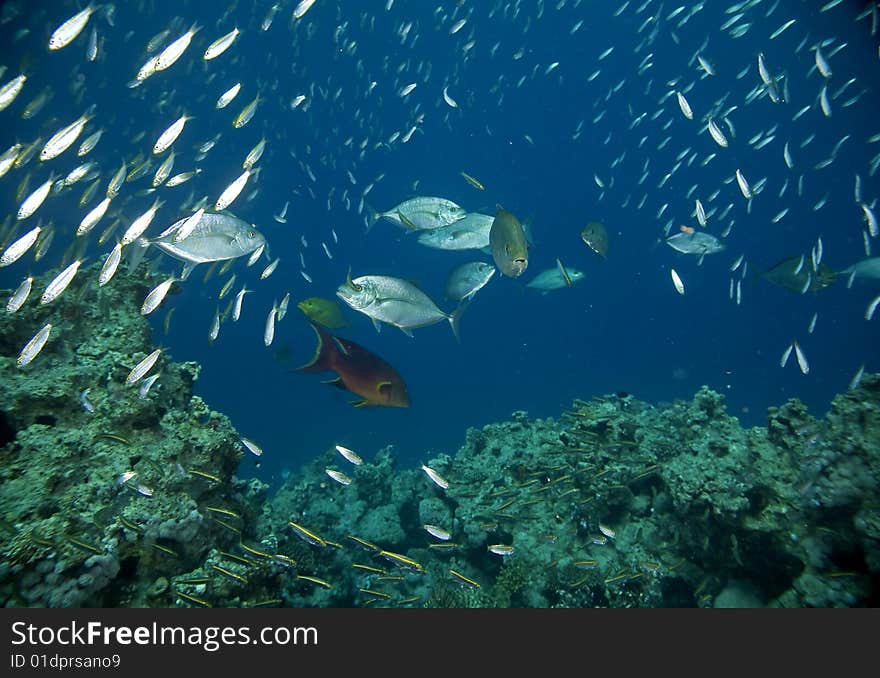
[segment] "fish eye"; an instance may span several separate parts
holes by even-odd
[[[518,264],[523,264],[523,265],[527,263],[527,260],[524,258],[517,258],[513,261]]]
[[[251,238],[255,238],[256,236],[256,231],[252,229],[248,232],[248,237]]]

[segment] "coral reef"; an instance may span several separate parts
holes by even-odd
[[[0,317],[0,590],[6,606],[145,606],[648,607],[877,606],[880,569],[880,375],[865,375],[860,386],[835,398],[825,418],[817,419],[796,399],[768,411],[767,426],[745,429],[725,409],[724,397],[703,386],[692,399],[657,408],[623,393],[576,402],[556,419],[534,419],[518,411],[507,421],[468,430],[456,455],[435,454],[420,468],[398,468],[392,448],[380,449],[372,461],[354,466],[328,448],[292,475],[271,498],[261,480],[236,477],[244,449],[229,421],[193,393],[199,370],[195,363],[176,364],[163,354],[153,372],[161,374],[148,393],[125,380],[132,367],[152,350],[149,323],[136,310],[154,281],[145,274],[120,278],[100,289],[89,272],[49,308],[32,301],[16,314]],[[20,348],[50,316],[55,330],[40,356],[24,369],[14,363]]]
[[[150,325],[137,309],[154,282],[144,275],[118,276],[110,286],[97,287],[97,267],[82,272],[62,297],[45,306],[33,299],[14,315],[0,315],[0,510],[0,595],[7,606],[124,606],[175,605],[176,599],[168,578],[203,561],[212,549],[237,544],[237,531],[223,526],[232,520],[227,512],[247,518],[244,483],[233,476],[243,453],[238,437],[226,417],[209,409],[192,391],[200,370],[195,363],[174,364],[166,354],[154,368],[159,378],[148,391],[142,383],[126,384],[128,372],[152,349]],[[49,320],[54,332],[39,356],[23,369],[16,366],[16,356],[35,330]],[[34,281],[37,289],[49,279]]]
[[[309,546],[309,568],[332,586],[333,594],[285,593],[285,602],[297,605],[414,605],[434,607],[733,606],[849,606],[878,604],[878,491],[880,376],[866,376],[859,388],[836,397],[825,420],[815,420],[797,399],[769,411],[767,428],[744,429],[726,412],[723,397],[704,387],[690,400],[659,409],[628,396],[608,396],[577,402],[557,420],[532,420],[523,412],[514,413],[511,421],[468,430],[464,444],[453,458],[442,454],[426,463],[450,482],[445,492],[417,470],[395,470],[389,449],[382,451],[374,464],[356,467],[349,486],[329,481],[323,470],[339,461],[330,451],[306,468],[266,504],[262,529],[275,533],[286,520],[303,523],[335,548]],[[425,524],[449,531],[450,540],[438,540],[424,529]],[[290,544],[301,540],[290,532],[277,538]],[[417,565],[388,556],[387,551],[403,556]]]

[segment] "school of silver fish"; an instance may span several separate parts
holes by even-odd
[[[770,263],[762,260],[761,231],[790,227],[789,210],[805,206],[818,219],[832,218],[824,238],[802,243],[795,228],[789,234],[795,259],[782,271],[802,295],[822,288],[828,275],[873,283],[880,278],[880,266],[871,249],[878,234],[876,177],[880,162],[877,91],[862,73],[844,68],[854,59],[877,72],[879,3],[818,3],[815,22],[802,17],[799,2],[745,0],[724,6],[704,1],[674,7],[663,0],[626,0],[614,8],[611,19],[631,28],[631,45],[607,45],[589,31],[590,2],[498,0],[438,4],[427,21],[402,1],[386,0],[370,6],[315,0],[276,4],[244,17],[240,3],[216,3],[215,20],[202,26],[186,14],[192,3],[57,4],[32,14],[23,0],[4,3],[1,18],[9,44],[0,69],[0,111],[11,146],[0,150],[0,178],[9,208],[0,227],[0,266],[18,275],[5,312],[14,314],[27,303],[49,305],[63,295],[92,259],[103,262],[94,284],[103,286],[147,257],[153,267],[176,267],[142,299],[144,316],[171,305],[171,288],[207,286],[212,275],[226,276],[205,316],[206,338],[213,344],[227,318],[240,319],[246,294],[252,292],[265,346],[271,345],[290,298],[260,299],[259,281],[282,274],[295,295],[312,285],[318,263],[335,266],[335,280],[324,288],[380,327],[385,322],[406,332],[447,320],[457,339],[460,314],[491,280],[520,276],[529,264],[530,234],[520,221],[474,191],[491,193],[493,184],[456,167],[457,196],[437,196],[393,160],[404,145],[422,145],[425,155],[439,151],[426,130],[429,116],[453,131],[494,107],[521,130],[508,144],[541,145],[543,120],[519,119],[505,101],[535,85],[565,92],[572,84],[593,94],[593,111],[571,110],[552,122],[571,131],[569,144],[618,149],[611,165],[592,166],[585,152],[583,190],[595,204],[654,225],[644,239],[665,243],[654,284],[689,299],[696,287],[684,267],[736,251],[735,260],[718,268],[730,301],[741,306],[748,271]],[[417,243],[434,250],[467,252],[474,259],[451,270],[444,296],[458,306],[445,308],[382,261],[351,261],[359,276],[352,278],[335,256],[344,244],[400,236],[377,225],[388,221]],[[568,62],[528,47],[530,29],[552,13],[570,23],[567,40],[583,46],[586,62]],[[547,293],[589,279],[589,272],[563,265],[558,252],[546,252],[546,268],[524,285]],[[297,204],[307,200],[326,205],[328,220],[318,249],[297,221]],[[54,320],[43,324],[21,349],[17,365],[27,369],[64,326]],[[327,41],[334,67],[346,74],[346,84],[297,57],[314,38]],[[427,33],[442,35],[455,55],[451,69],[441,73],[421,46]],[[484,101],[466,81],[478,64],[502,63]],[[149,12],[154,7],[171,12],[156,35],[119,19]],[[259,50],[261,34],[289,32],[292,54],[281,56]],[[878,131],[864,138],[837,123],[847,109],[861,112]],[[280,227],[299,233],[300,251],[271,254],[269,242]],[[846,42],[827,32],[823,16],[854,22],[862,42]],[[128,385],[145,378],[161,358],[160,350],[132,358]],[[801,335],[782,352],[781,367],[793,353],[802,373],[811,372]],[[379,60],[364,56],[363,44],[383,41],[401,48]],[[264,204],[279,226],[252,223],[245,215]],[[715,30],[709,34],[693,32],[689,21],[712,13]],[[851,265],[825,273],[825,245]],[[138,109],[129,116],[102,103],[107,94]],[[53,274],[37,299],[30,299],[34,275]],[[625,50],[640,57],[636,70],[614,66]],[[264,190],[267,178],[287,177],[290,191]],[[627,139],[606,127],[606,117],[626,120]],[[873,320],[879,295],[853,323]],[[242,281],[260,259],[267,261],[251,285]],[[480,32],[489,23],[503,25],[506,38]],[[770,166],[785,171],[783,183],[764,175]],[[493,229],[503,212],[514,233]],[[346,486],[352,478],[328,468],[331,479]],[[819,314],[813,313],[802,334],[813,335]],[[302,141],[289,129],[321,130]],[[209,270],[201,283],[189,275],[199,265]],[[443,488],[447,481],[423,465],[432,482]],[[491,115],[476,128],[492,136]],[[388,209],[376,210],[369,203],[381,195]],[[584,224],[570,223],[573,244]],[[293,73],[293,81],[273,74],[281,69]],[[854,262],[853,242],[865,253]]]

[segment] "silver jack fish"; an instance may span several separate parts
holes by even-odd
[[[383,218],[411,231],[429,230],[439,228],[456,222],[464,218],[468,213],[456,203],[444,198],[419,196],[405,201],[385,212],[380,213],[372,212],[370,216],[369,229],[378,220]]]
[[[445,226],[420,232],[417,239],[419,243],[425,246],[439,249],[450,250],[484,249],[489,248],[490,240],[489,236],[494,217],[478,213],[469,213],[464,218]]]
[[[446,284],[445,293],[447,298],[460,302],[471,298],[490,281],[496,271],[495,267],[485,262],[467,262],[458,266],[450,272]]]
[[[712,235],[704,232],[698,231],[693,233],[685,232],[678,233],[666,239],[666,243],[675,250],[685,254],[695,254],[702,255],[720,252],[726,247],[719,239]]]
[[[413,329],[428,326],[444,320],[448,320],[457,341],[459,337],[458,328],[458,320],[465,307],[461,306],[450,314],[444,312],[423,292],[411,283],[395,277],[371,275],[361,276],[352,280],[349,274],[347,281],[337,289],[336,295],[353,309],[371,317],[378,332],[382,321],[399,328],[410,337]]]
[[[569,287],[583,279],[585,275],[582,271],[571,268],[561,268],[558,266],[538,273],[526,286],[530,288],[538,290],[544,293],[553,290]]]
[[[205,212],[192,231],[185,239],[175,242],[175,233],[190,217],[180,219],[154,239],[149,241],[142,239],[137,242],[144,248],[152,244],[170,256],[184,262],[189,271],[198,264],[232,259],[248,255],[266,245],[265,237],[252,225],[233,215],[225,213]]]

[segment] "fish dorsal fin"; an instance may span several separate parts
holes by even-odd
[[[317,337],[317,343],[313,357],[309,362],[294,370],[298,372],[309,372],[328,371],[332,369],[332,357],[329,355],[332,351],[325,346],[321,330],[314,324],[309,323]]]
[[[348,357],[349,353],[349,352],[337,337],[332,337],[333,341],[339,349],[342,354]]]

